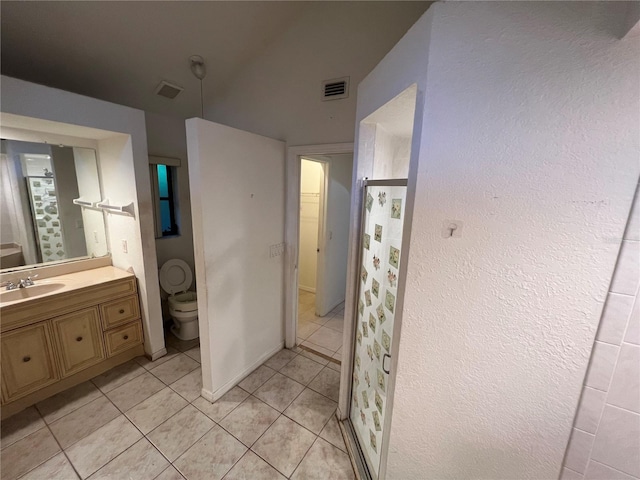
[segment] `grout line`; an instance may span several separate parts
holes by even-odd
[[[618,472],[635,478],[633,474],[631,474],[607,464],[601,461],[597,461],[592,459],[589,459],[589,462],[593,462],[607,467]]]

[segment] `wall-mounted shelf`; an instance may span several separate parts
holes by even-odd
[[[96,203],[96,207],[101,209],[104,211],[114,213],[122,214],[134,217],[135,215],[134,203],[132,202],[126,205],[114,205],[110,204],[109,199],[105,199]]]
[[[80,198],[72,200],[73,204],[88,208],[97,208],[96,206],[96,202],[87,201]]]

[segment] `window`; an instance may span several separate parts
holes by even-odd
[[[151,161],[150,170],[154,204],[154,218],[155,222],[156,238],[160,238],[178,235],[179,233],[178,227],[174,184],[176,176],[176,167],[166,163],[157,163],[152,160],[161,158],[163,157],[150,157]],[[176,159],[162,159],[165,160],[178,160]]]

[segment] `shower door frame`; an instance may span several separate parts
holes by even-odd
[[[380,461],[377,477],[371,472],[357,437],[350,417],[353,380],[354,356],[356,352],[356,334],[358,326],[357,299],[353,302],[351,327],[349,330],[350,340],[347,344],[350,350],[345,352],[349,362],[343,362],[342,369],[343,377],[345,373],[345,364],[350,368],[347,372],[348,379],[347,388],[341,389],[341,399],[340,406],[344,404],[342,400],[346,398],[348,403],[344,412],[339,409],[339,417],[342,421],[343,432],[352,461],[357,469],[361,480],[384,480],[386,476],[387,457],[395,390],[395,381],[397,370],[397,358],[403,313],[406,273],[411,229],[406,220],[411,217],[413,210],[413,200],[409,201],[410,186],[407,178],[397,179],[370,179],[366,177],[358,182],[360,203],[357,210],[360,216],[357,234],[358,250],[356,273],[362,265],[363,249],[363,237],[365,217],[364,210],[366,202],[367,186],[403,186],[407,188],[405,199],[405,210],[402,229],[402,253],[400,263],[394,321],[392,333],[391,352],[394,352],[390,359],[389,372],[387,379],[387,391],[382,439],[380,446]],[[355,287],[355,299],[359,298],[362,285],[359,275],[354,275]]]

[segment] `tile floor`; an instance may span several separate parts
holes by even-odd
[[[337,360],[341,362],[341,357],[343,337],[342,338],[344,318],[344,303],[340,304],[324,317],[319,317],[315,315],[315,294],[303,290],[299,290],[298,323],[298,344]]]
[[[354,475],[335,415],[339,384],[339,366],[309,352],[281,350],[215,403],[211,404],[200,396],[201,380],[199,347],[196,342],[181,342],[171,336],[167,342],[169,354],[153,362],[140,357],[76,387],[48,399],[2,422],[1,429],[1,480],[106,479],[164,480],[269,479],[353,479]]]

